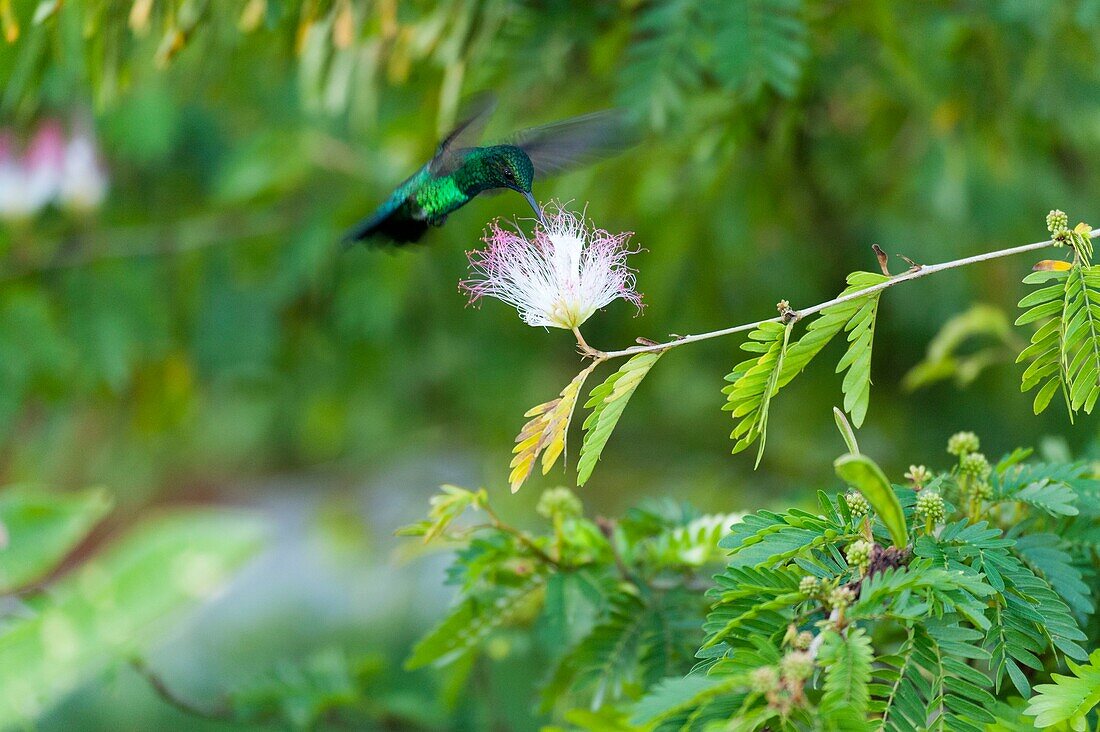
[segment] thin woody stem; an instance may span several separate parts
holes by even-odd
[[[493,509],[487,505],[481,506],[486,512],[494,528],[514,536],[517,540],[541,560],[550,565],[556,567],[561,567],[561,562],[548,554],[536,544],[522,531],[502,521]]]
[[[817,313],[831,306],[858,299],[893,286],[940,272],[968,265],[1037,250],[1061,244],[1051,239],[1043,241],[995,251],[932,265],[919,265],[882,283],[799,310],[794,310],[786,314],[753,322],[698,334],[682,336],[666,342],[632,347],[615,351],[600,352],[587,346],[577,333],[583,351],[592,358],[610,359],[631,356],[641,353],[662,351],[694,342],[716,338],[752,330],[763,324],[787,322],[791,319],[798,320]],[[1100,228],[1089,233],[1090,238],[1100,237]]]
[[[603,360],[604,354],[600,351],[590,346],[584,338],[578,326],[573,326],[572,331],[576,338],[580,351],[586,356],[594,359]]]
[[[181,711],[194,716],[212,720],[220,720],[227,721],[235,719],[232,709],[222,701],[205,706],[191,701],[181,696],[170,687],[159,674],[155,673],[141,657],[130,658],[130,663],[133,669],[146,680],[149,685],[163,701]]]

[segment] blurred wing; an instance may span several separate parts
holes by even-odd
[[[510,142],[525,151],[532,161],[537,178],[554,175],[581,167],[617,154],[637,143],[639,136],[624,111],[612,109],[594,113],[519,132]]]
[[[461,122],[440,142],[435,156],[429,165],[432,175],[443,175],[453,171],[464,157],[460,152],[476,145],[497,103],[495,95],[490,92],[482,92],[467,99],[462,105]]]

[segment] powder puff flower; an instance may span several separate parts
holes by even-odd
[[[27,219],[34,216],[54,198],[59,186],[63,140],[60,128],[56,123],[47,123],[34,136],[25,155],[19,155],[11,136],[6,133],[0,136],[0,218],[11,220]]]
[[[488,247],[468,253],[472,277],[460,283],[460,289],[468,293],[472,303],[486,296],[494,297],[514,306],[528,325],[575,330],[597,310],[620,298],[641,309],[641,295],[635,291],[635,272],[626,265],[627,256],[638,252],[627,247],[632,231],[616,234],[591,227],[584,219],[558,206],[543,210],[543,223],[535,226],[533,241],[522,232],[503,229],[497,221],[492,222],[483,240]]]

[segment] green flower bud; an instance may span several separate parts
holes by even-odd
[[[821,581],[817,578],[813,576],[806,576],[801,579],[799,586],[799,591],[807,597],[815,597],[821,592]]]
[[[779,685],[779,675],[775,667],[769,666],[756,668],[750,675],[750,684],[753,691],[757,693],[765,694],[777,690]]]
[[[583,512],[583,505],[579,498],[569,489],[564,487],[558,487],[545,490],[541,495],[537,505],[536,510],[539,514],[547,518],[558,516],[565,518],[573,518],[581,516]]]
[[[984,454],[977,452],[971,452],[961,456],[959,466],[961,472],[965,474],[971,475],[983,480],[989,476],[992,470],[990,465]]]
[[[858,566],[861,571],[865,573],[870,564],[872,549],[872,544],[865,540],[858,540],[853,542],[847,547],[846,554],[847,563],[851,566]]]
[[[845,494],[844,499],[852,515],[858,518],[865,516],[870,513],[870,507],[864,496],[860,493],[856,491],[852,491]]]
[[[1068,216],[1060,210],[1055,209],[1050,211],[1046,218],[1046,225],[1052,236],[1056,236],[1060,232],[1064,231],[1068,229]]]
[[[993,491],[992,487],[988,481],[983,480],[974,484],[972,488],[973,494],[976,498],[983,500],[991,499]]]
[[[917,498],[915,509],[917,516],[923,520],[930,520],[934,522],[942,521],[945,516],[945,507],[944,502],[940,494],[935,491],[922,491]]]
[[[931,472],[923,465],[911,465],[908,472],[903,476],[910,481],[916,486],[922,486],[931,480]]]
[[[779,663],[783,678],[789,681],[802,681],[808,678],[813,674],[814,668],[814,662],[810,654],[804,651],[791,651],[784,656]]]
[[[947,451],[951,454],[961,456],[977,451],[981,445],[978,437],[974,432],[963,431],[955,434],[950,437],[948,442]]]
[[[854,593],[849,587],[842,586],[833,589],[829,596],[828,603],[831,608],[842,610],[849,606],[854,598]]]

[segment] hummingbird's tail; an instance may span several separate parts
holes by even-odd
[[[371,244],[390,243],[399,246],[420,240],[427,231],[429,225],[426,221],[410,218],[399,208],[395,210],[383,209],[362,220],[344,234],[342,241],[343,249],[348,250],[361,241],[372,240]]]

